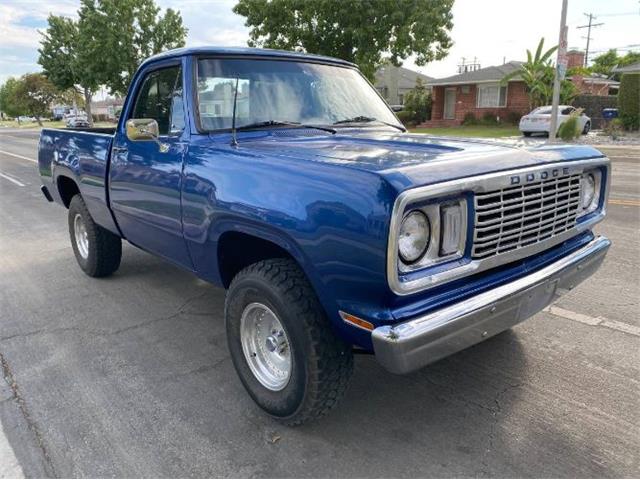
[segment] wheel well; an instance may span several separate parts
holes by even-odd
[[[225,288],[228,288],[235,275],[246,267],[261,260],[272,258],[293,258],[286,250],[271,241],[240,232],[226,232],[219,238],[217,255],[218,261],[218,266],[221,279]]]
[[[62,201],[64,205],[68,208],[71,200],[75,195],[80,193],[77,185],[75,181],[68,177],[60,176],[57,180],[57,185],[59,194]]]

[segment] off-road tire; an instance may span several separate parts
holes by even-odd
[[[338,338],[332,330],[314,291],[303,272],[292,259],[277,258],[257,262],[240,271],[233,280],[227,293],[225,304],[225,318],[228,343],[231,357],[239,377],[252,399],[268,414],[285,424],[293,426],[320,418],[336,406],[344,394],[353,371],[353,357],[351,347]],[[243,352],[240,335],[241,318],[245,307],[253,302],[259,302],[270,308],[277,316],[286,332],[291,350],[292,365],[290,378],[286,386],[280,391],[272,391],[261,384],[251,371]]]
[[[77,194],[72,199],[69,205],[68,219],[70,238],[75,257],[82,270],[90,277],[103,277],[111,275],[119,268],[122,254],[122,243],[120,238],[94,222],[81,195]],[[79,251],[75,236],[74,221],[78,213],[82,218],[87,232],[88,244],[88,255],[84,259]]]

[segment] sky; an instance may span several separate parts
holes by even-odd
[[[557,44],[561,6],[561,0],[456,0],[453,9],[453,28],[450,35],[455,43],[444,60],[417,67],[409,57],[404,63],[405,67],[414,69],[432,77],[441,78],[455,74],[458,65],[463,57],[470,61],[475,57],[482,67],[500,64],[504,61],[525,59],[525,49],[534,49],[541,37],[545,37],[547,45]],[[49,13],[75,17],[80,2],[73,0],[0,0],[0,84],[10,76],[19,76],[25,73],[38,71],[37,59],[40,36],[38,30],[46,29],[46,19]],[[568,0],[568,46],[584,49],[586,42],[586,29],[576,29],[588,21],[584,13],[593,13],[597,18],[594,23],[604,22],[602,26],[592,29],[590,50],[597,54],[616,47],[621,54],[635,46],[635,50],[640,50],[640,0]],[[190,46],[200,45],[245,46],[249,29],[244,26],[244,18],[232,13],[235,0],[155,0],[161,8],[171,7],[180,11],[189,31],[186,43]]]

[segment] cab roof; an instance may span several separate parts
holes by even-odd
[[[325,56],[288,51],[262,48],[236,47],[199,46],[201,47],[186,47],[169,50],[153,56],[146,59],[141,66],[153,62],[169,58],[187,56],[210,56],[251,57],[274,58],[316,62],[356,67],[356,65],[350,62],[336,58]]]

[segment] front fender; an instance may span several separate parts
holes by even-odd
[[[354,338],[353,327],[345,327],[337,311],[341,309],[384,324],[393,318],[386,307],[390,293],[387,285],[385,266],[389,216],[396,194],[381,177],[373,173],[343,167],[285,158],[258,157],[225,148],[217,149],[214,154],[210,146],[199,148],[197,143],[191,146],[185,167],[183,187],[183,228],[192,259],[199,275],[217,284],[221,283],[217,260],[218,241],[224,232],[234,231],[251,235],[273,242],[291,255],[306,273],[327,314],[337,327],[355,343],[370,344],[370,335],[364,331],[364,339]]]

